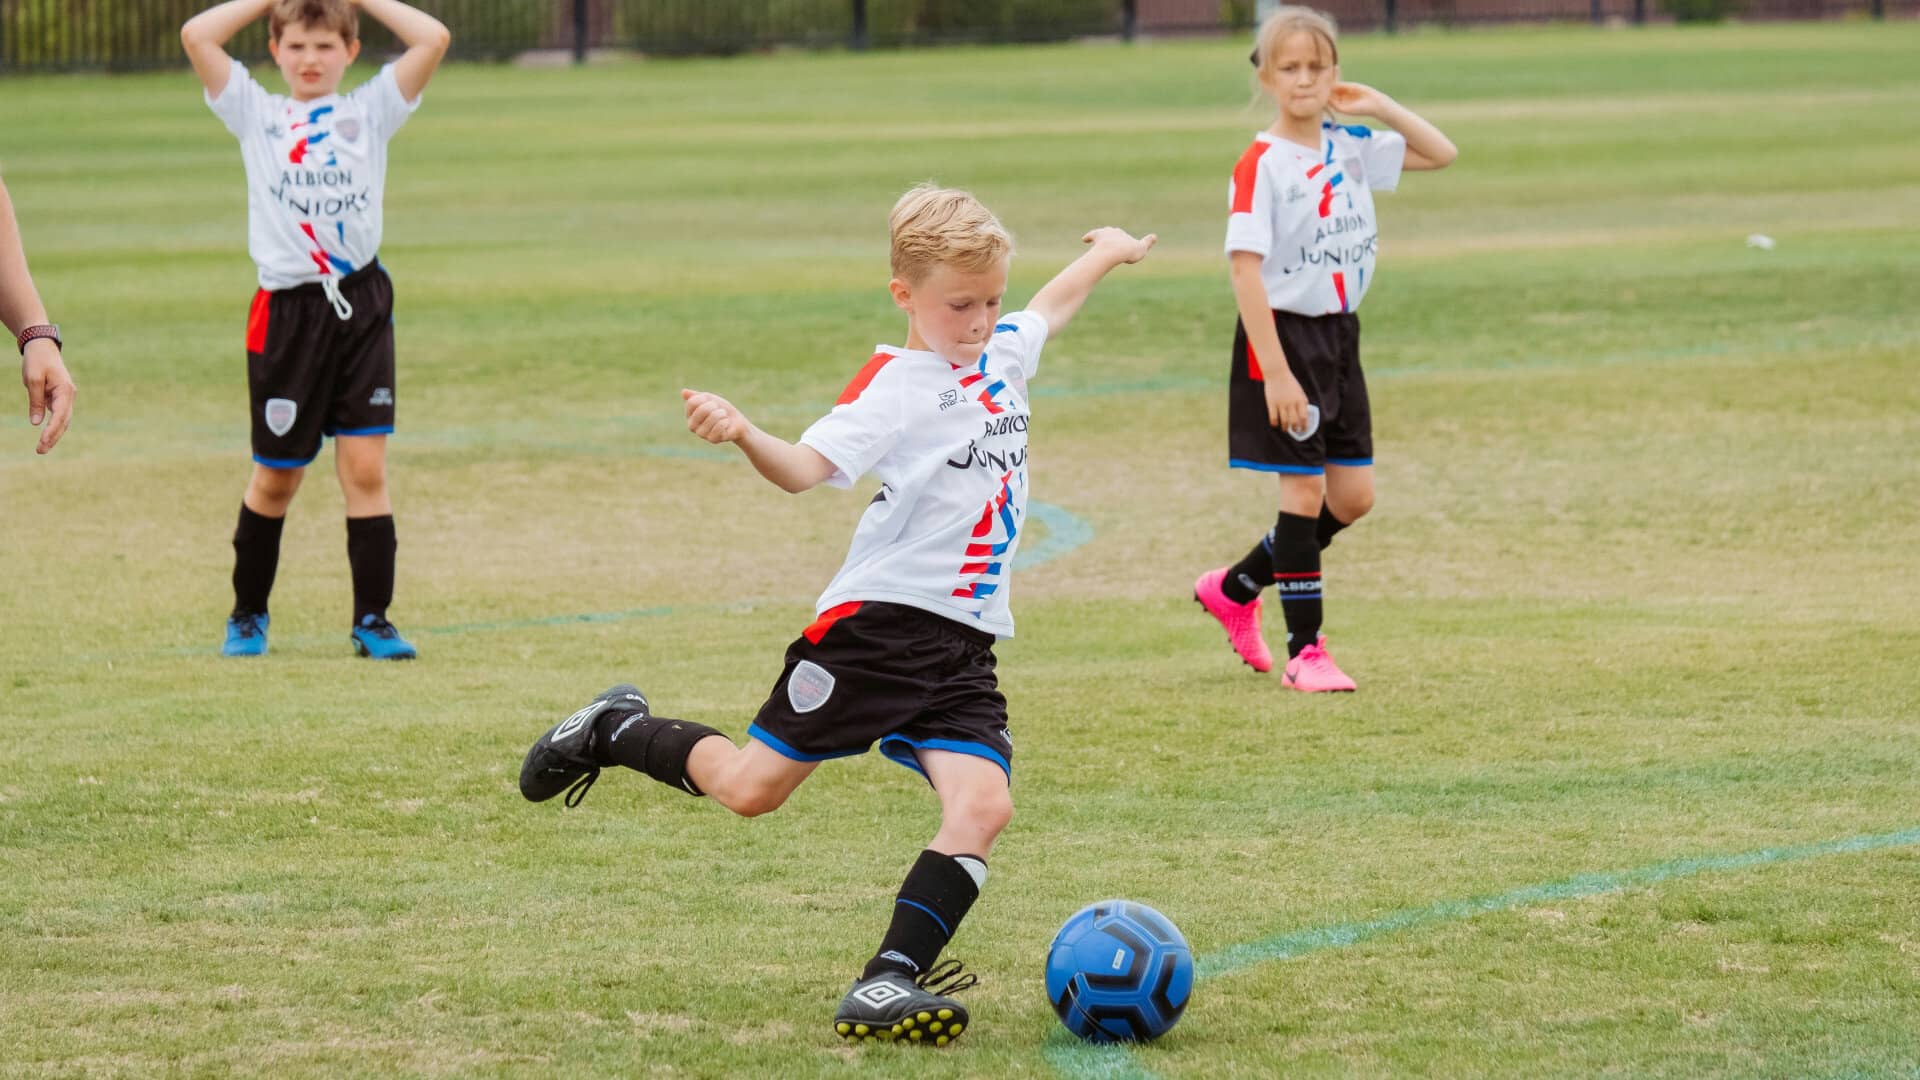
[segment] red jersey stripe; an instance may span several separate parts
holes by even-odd
[[[1251,213],[1260,158],[1272,145],[1257,139],[1240,158],[1235,168],[1233,176],[1233,197],[1231,207],[1231,213]]]
[[[832,607],[821,613],[816,620],[804,630],[802,636],[817,646],[831,627],[840,620],[853,614],[862,606],[863,601],[849,601]]]
[[[835,405],[850,404],[857,400],[862,393],[885,365],[889,361],[893,358],[892,354],[881,352],[873,355],[849,383],[836,401]]]

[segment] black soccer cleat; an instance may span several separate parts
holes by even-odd
[[[544,801],[564,792],[568,793],[564,805],[577,806],[602,770],[593,753],[595,720],[611,709],[648,716],[648,705],[643,693],[632,684],[619,684],[603,692],[592,701],[543,734],[529,750],[524,761],[519,782],[523,796],[530,801]]]
[[[855,982],[841,1004],[834,1021],[834,1031],[847,1042],[906,1041],[922,1045],[945,1046],[962,1034],[970,1021],[966,1007],[943,994],[953,994],[974,986],[979,979],[971,973],[961,975],[962,964],[948,959],[916,978],[899,971],[888,971]]]

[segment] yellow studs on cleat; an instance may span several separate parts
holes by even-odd
[[[901,1026],[910,1030],[915,1026],[916,1022],[914,1017],[909,1016],[903,1020]]]
[[[956,1023],[951,1025],[948,1032],[950,1036],[957,1037],[964,1029],[964,1024]]]
[[[942,1009],[937,1012],[940,1020],[950,1020],[954,1014],[953,1010],[949,1009]]]
[[[842,1036],[846,1036],[852,1032],[852,1025],[845,1022],[839,1022],[835,1028],[836,1032]]]
[[[936,1045],[940,1046],[944,1046],[948,1044],[950,1040],[949,1036],[941,1035],[936,1039]]]
[[[891,1027],[891,1034],[898,1036],[903,1030],[902,1025],[896,1024]]]
[[[864,1036],[868,1034],[870,1029],[867,1024],[859,1024],[854,1027],[854,1033],[860,1036]]]
[[[936,1020],[929,1025],[928,1030],[938,1034],[942,1029],[942,1023]]]
[[[917,1041],[922,1039],[924,1035],[924,1032],[917,1030],[912,1030],[908,1032],[910,1040]]]
[[[922,1011],[917,1014],[918,1022],[925,1023],[933,1019],[932,1015],[928,1012]]]

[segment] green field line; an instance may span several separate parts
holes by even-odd
[[[1675,859],[1625,871],[1588,873],[1485,896],[1442,901],[1369,920],[1337,923],[1291,931],[1235,945],[1196,959],[1196,983],[1233,975],[1273,962],[1331,949],[1344,948],[1404,930],[1467,919],[1552,901],[1575,900],[1717,872],[1733,871],[1901,847],[1920,846],[1920,827],[1793,846],[1764,848],[1740,853]],[[1091,1046],[1077,1042],[1063,1031],[1055,1031],[1043,1050],[1055,1070],[1074,1080],[1149,1080],[1155,1075],[1139,1064],[1125,1046]]]

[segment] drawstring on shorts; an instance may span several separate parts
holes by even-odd
[[[337,317],[342,321],[351,320],[354,310],[351,304],[341,293],[338,280],[335,275],[330,274],[320,278],[321,286]]]

